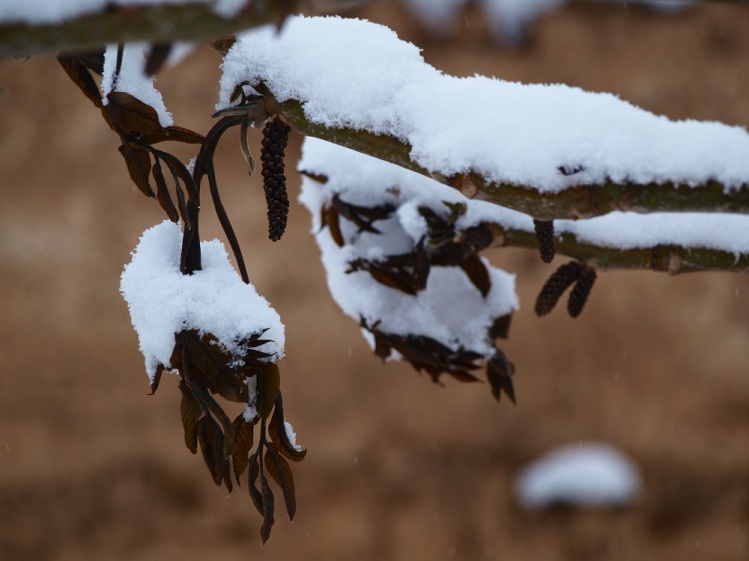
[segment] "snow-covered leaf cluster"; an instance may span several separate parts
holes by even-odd
[[[216,240],[201,243],[203,269],[190,275],[183,275],[180,270],[180,252],[182,237],[179,225],[166,221],[145,232],[122,275],[121,291],[128,304],[133,325],[138,335],[148,374],[152,381],[159,365],[171,367],[170,359],[175,345],[175,335],[186,330],[196,330],[201,334],[211,333],[228,353],[240,356],[244,350],[238,343],[264,331],[263,338],[273,341],[257,349],[272,354],[275,361],[283,357],[285,340],[284,327],[277,313],[262,296],[258,295],[253,286],[244,283],[232,266],[222,243]]]

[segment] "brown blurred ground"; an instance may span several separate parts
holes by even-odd
[[[260,550],[257,516],[244,489],[230,497],[212,485],[202,461],[184,449],[175,378],[166,378],[158,394],[150,397],[135,334],[118,291],[119,274],[142,230],[163,219],[159,209],[131,186],[112,133],[48,55],[25,61],[0,60],[0,510],[0,560],[137,559],[282,559],[369,560],[460,559],[737,560],[749,558],[749,278],[740,275],[706,274],[672,278],[656,273],[613,272],[602,274],[583,316],[573,322],[560,311],[540,320],[532,314],[532,300],[551,270],[529,252],[506,250],[490,255],[494,262],[517,274],[522,307],[504,349],[517,366],[518,407],[493,402],[485,385],[434,385],[402,365],[383,365],[371,355],[353,322],[345,318],[330,300],[305,211],[294,205],[289,230],[280,244],[267,242],[264,205],[258,180],[248,183],[237,142],[227,139],[217,155],[223,195],[248,260],[253,283],[277,308],[287,324],[287,358],[281,363],[287,415],[310,454],[295,470],[299,507],[293,526],[280,513],[269,544]],[[502,51],[491,44],[480,16],[470,14],[455,37],[437,43],[393,6],[374,6],[359,14],[390,25],[421,47],[428,62],[452,74],[480,73],[520,81],[560,82],[614,94],[670,118],[710,119],[749,126],[749,8],[725,5],[703,7],[678,16],[663,17],[620,7],[577,5],[540,21],[534,44],[522,52]],[[556,444],[602,439],[628,452],[643,469],[647,488],[638,506],[623,512],[556,512],[529,516],[513,505],[512,481],[520,466]],[[158,81],[177,123],[206,132],[217,93],[218,57],[206,48]],[[448,118],[458,118],[459,103],[449,102]],[[219,235],[214,222],[204,235]]]

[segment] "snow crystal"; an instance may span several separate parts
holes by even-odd
[[[251,0],[63,0],[25,0],[21,1],[5,1],[0,4],[0,22],[9,23],[24,23],[34,25],[52,24],[101,11],[112,6],[130,6],[165,5],[207,3],[211,5],[214,12],[221,17],[227,18],[235,16]]]
[[[121,66],[119,74],[115,75],[118,45],[111,45],[106,48],[102,82],[103,102],[106,106],[108,101],[106,96],[112,91],[126,92],[155,109],[159,117],[160,124],[164,127],[171,126],[173,122],[172,116],[165,106],[161,94],[154,86],[155,78],[146,76],[144,71],[146,61],[143,50],[149,48],[147,44],[133,43],[124,46]]]
[[[516,481],[516,493],[521,504],[527,509],[544,508],[558,503],[581,506],[605,506],[618,507],[630,504],[636,499],[641,487],[641,478],[635,465],[621,452],[606,444],[585,444],[564,446],[551,451],[523,469]]]
[[[229,352],[239,353],[238,342],[267,328],[263,338],[273,341],[257,349],[274,354],[274,359],[282,359],[284,347],[284,327],[276,311],[257,293],[252,285],[245,284],[232,266],[222,243],[216,240],[201,243],[203,269],[190,275],[182,275],[180,269],[181,232],[179,225],[166,221],[145,231],[122,275],[120,289],[129,307],[132,323],[139,337],[140,347],[145,359],[147,373],[152,379],[159,364],[170,367],[170,359],[175,343],[175,334],[183,330],[195,329],[202,333],[212,333]]]
[[[642,183],[674,181],[694,185],[711,180],[721,181],[728,190],[749,183],[749,135],[744,129],[711,122],[673,121],[638,108],[610,94],[588,92],[563,85],[524,85],[487,77],[453,78],[426,64],[415,46],[398,39],[394,32],[378,24],[355,19],[290,17],[279,34],[274,27],[259,28],[241,35],[224,60],[218,109],[226,108],[235,85],[245,80],[255,86],[262,80],[280,101],[294,98],[302,102],[307,119],[331,128],[348,127],[391,135],[411,144],[411,159],[429,171],[447,176],[475,170],[491,181],[525,185],[546,192],[556,192],[572,185],[601,183],[607,179]],[[580,167],[580,173],[564,176],[559,167]]]
[[[297,444],[296,439],[296,435],[292,425],[288,421],[284,421],[284,426],[286,434],[290,444],[296,451],[300,452],[305,451],[303,447]]]

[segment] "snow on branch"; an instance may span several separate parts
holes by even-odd
[[[500,204],[543,220],[599,216],[617,210],[644,212],[677,211],[749,212],[749,135],[745,129],[712,122],[672,121],[634,106],[608,93],[591,93],[563,85],[525,85],[484,77],[458,78],[446,75],[425,63],[417,47],[398,39],[393,31],[373,23],[352,19],[295,17],[288,20],[279,34],[269,26],[243,34],[225,58],[218,111],[232,107],[232,94],[239,84],[248,83],[264,95],[265,112],[283,114],[293,128],[305,135],[318,137],[384,159],[455,187],[468,197]]]
[[[554,222],[557,252],[583,261],[602,269],[650,269],[673,274],[696,271],[720,270],[741,272],[749,270],[749,216],[706,213],[654,213],[645,215],[615,212],[606,216],[580,220],[558,220]],[[358,152],[309,137],[304,144],[303,157],[299,164],[302,171],[325,182],[328,199],[337,196],[346,201],[369,207],[393,204],[398,192],[398,217],[414,241],[428,234],[423,208],[445,214],[446,206],[465,205],[465,210],[455,222],[455,229],[462,233],[480,225],[492,234],[492,240],[486,244],[495,246],[537,248],[533,218],[525,214],[483,201],[469,200],[454,190],[413,172]]]
[[[287,0],[283,2],[261,2],[250,0],[26,0],[17,2],[3,2],[0,6],[0,56],[27,56],[35,53],[52,50],[76,51],[100,46],[105,44],[142,41],[157,42],[204,40],[228,35],[244,29],[272,22],[280,23],[284,17],[296,9],[299,0]]]

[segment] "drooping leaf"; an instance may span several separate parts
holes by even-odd
[[[293,521],[296,510],[295,487],[292,472],[289,464],[283,456],[276,452],[272,447],[266,448],[265,461],[265,465],[268,472],[281,489],[283,494],[286,510],[290,521]]]
[[[192,371],[191,378],[197,383],[201,384],[213,393],[217,393],[229,401],[244,403],[248,402],[248,390],[244,381],[245,377],[240,368],[234,366],[237,358],[226,352],[213,335],[209,334],[200,335],[196,330],[185,330],[176,335],[177,344],[171,359],[171,364],[180,371],[184,371],[181,354],[183,347],[190,357]]]
[[[202,144],[206,141],[204,136],[187,128],[172,125],[164,128],[160,131],[143,135],[142,140],[147,143],[152,145],[161,142],[168,141],[172,141],[190,144]]]
[[[181,406],[181,418],[183,423],[185,444],[193,454],[197,454],[198,422],[203,413],[198,402],[183,380],[181,380],[179,386],[182,395]]]
[[[409,275],[399,270],[385,269],[373,263],[368,270],[373,279],[385,286],[399,290],[410,295],[416,295],[418,291],[414,279]]]
[[[150,155],[147,149],[130,143],[124,140],[119,149],[119,150],[126,162],[129,174],[131,178],[140,191],[144,193],[147,197],[156,197],[149,183],[148,179],[151,169]]]
[[[262,419],[266,419],[270,414],[276,401],[280,387],[280,373],[278,367],[275,363],[270,362],[264,364],[263,371],[257,373],[257,390],[256,410]]]
[[[491,387],[493,395],[498,402],[503,391],[514,405],[516,402],[516,398],[512,378],[514,367],[502,352],[498,350],[496,354],[487,362],[487,378]]]
[[[281,454],[288,459],[295,462],[300,462],[305,458],[307,451],[304,447],[297,445],[291,443],[286,428],[286,424],[283,412],[283,402],[281,392],[279,392],[277,397],[273,415],[270,422],[268,432],[272,442],[272,446]]]
[[[164,369],[163,365],[159,364],[154,375],[153,381],[150,384],[151,391],[150,395],[154,395],[159,386],[160,382]]]
[[[158,114],[155,109],[126,92],[112,91],[107,96],[108,103],[103,108],[111,123],[118,129],[126,134],[150,134],[163,133],[164,129],[160,124]]]
[[[169,153],[158,151],[159,156],[164,159],[176,182],[179,184],[179,179],[183,182],[186,188],[189,197],[192,202],[199,204],[200,198],[198,190],[191,173],[181,161]]]
[[[497,338],[506,339],[508,338],[509,330],[512,318],[512,313],[499,317],[494,320],[492,325],[489,331],[490,338],[495,339]]]
[[[371,207],[361,206],[345,202],[336,194],[331,201],[331,206],[343,217],[357,225],[360,231],[376,234],[381,234],[381,231],[373,226],[374,221],[384,220],[390,217],[395,209],[395,207],[388,204]]]
[[[102,106],[101,95],[96,83],[83,62],[78,56],[67,53],[59,53],[57,58],[62,67],[71,79],[94,105],[100,109]]]
[[[461,265],[461,267],[465,272],[471,281],[481,293],[483,297],[486,297],[491,289],[491,282],[487,268],[479,256],[475,255],[470,255]]]
[[[261,465],[260,476],[261,493],[263,508],[263,523],[260,530],[261,540],[263,544],[269,539],[271,530],[274,524],[274,497],[267,480],[264,474]]]
[[[339,247],[343,247],[345,243],[340,227],[340,218],[338,213],[333,206],[327,208],[326,222],[332,238]]]
[[[216,421],[209,415],[202,416],[197,424],[198,432],[198,442],[200,442],[200,450],[203,456],[203,460],[211,473],[214,483],[220,486],[224,479],[224,474],[229,465],[223,455],[224,443],[224,435]]]
[[[170,220],[176,224],[179,220],[179,215],[170,195],[164,178],[160,163],[158,158],[155,158],[152,170],[152,174],[157,187],[156,198]]]
[[[233,467],[236,481],[240,486],[240,478],[247,468],[249,460],[249,453],[253,445],[254,429],[254,425],[244,421],[243,414],[240,414],[232,424],[234,428],[235,442],[234,452],[232,456]]]
[[[146,61],[145,70],[145,74],[148,76],[153,76],[161,69],[168,58],[172,50],[172,42],[158,42],[153,44]]]
[[[256,485],[257,480],[260,474],[260,458],[263,449],[261,444],[256,453],[251,456],[249,464],[248,487],[250,495],[254,505],[260,514],[264,517],[264,508],[262,494]]]

